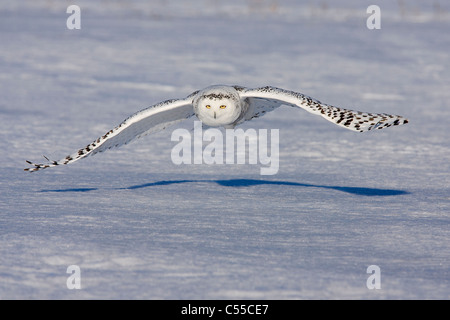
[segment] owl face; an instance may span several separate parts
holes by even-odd
[[[222,126],[232,124],[239,118],[241,111],[238,93],[230,92],[230,88],[225,92],[220,91],[220,88],[215,87],[207,91],[199,94],[198,98],[194,100],[194,108],[197,116],[204,124],[215,127],[216,126]]]

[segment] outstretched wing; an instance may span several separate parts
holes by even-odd
[[[269,112],[282,105],[286,105],[303,108],[309,112],[324,117],[325,119],[350,130],[361,132],[409,123],[408,120],[401,116],[395,115],[355,111],[336,107],[330,105],[324,104],[319,101],[305,95],[295,92],[268,86],[263,88],[249,89],[241,88],[240,94],[241,98],[246,99],[249,103],[249,107],[244,119],[247,120],[261,116]]]
[[[38,164],[27,161],[32,167],[23,170],[32,172],[47,168],[71,163],[88,156],[116,147],[126,144],[139,137],[162,130],[169,126],[193,116],[194,112],[192,102],[192,97],[197,93],[195,92],[184,99],[176,100],[168,100],[142,110],[129,117],[116,127],[86,146],[58,161],[50,161],[47,157],[48,163],[42,164]]]

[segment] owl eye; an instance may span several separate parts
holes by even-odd
[[[206,105],[206,108],[209,109],[212,107],[210,105]]]
[[[222,105],[221,104],[220,109],[225,109],[226,107],[226,105]]]

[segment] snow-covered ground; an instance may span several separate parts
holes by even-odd
[[[319,1],[161,1],[142,1],[0,1],[0,150],[0,299],[116,299],[309,299],[348,298],[353,299],[450,298],[450,131],[450,4],[445,1]],[[345,130],[302,110],[285,107],[241,126],[246,129],[280,129],[280,167],[276,176],[260,176],[260,165],[174,165],[171,160],[171,129],[141,139],[129,145],[65,166],[34,173],[24,172],[25,160],[43,161],[42,154],[56,160],[91,142],[134,112],[162,100],[185,97],[193,91],[213,84],[237,84],[250,87],[270,85],[298,91],[333,105],[363,111],[399,114],[409,118],[409,125],[360,134]],[[72,3],[81,7],[81,30],[66,29],[66,8]],[[369,30],[366,25],[370,3],[381,7],[381,30]],[[78,265],[81,271],[81,289],[68,290],[66,283],[69,265]],[[381,289],[368,290],[366,283],[370,264],[381,267]],[[191,128],[191,119],[180,126]]]

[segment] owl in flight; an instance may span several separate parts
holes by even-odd
[[[32,167],[23,170],[32,172],[60,165],[68,164],[114,147],[118,147],[144,135],[162,130],[169,126],[177,123],[195,115],[205,125],[215,127],[233,128],[237,125],[270,112],[282,105],[302,108],[311,113],[322,116],[327,120],[347,129],[360,132],[400,125],[408,123],[402,116],[354,111],[328,105],[300,93],[269,86],[254,89],[237,86],[231,86],[215,85],[195,92],[183,99],[170,100],[164,101],[133,114],[116,127],[86,146],[58,161],[51,161],[47,158],[48,163],[38,164],[27,161]]]

